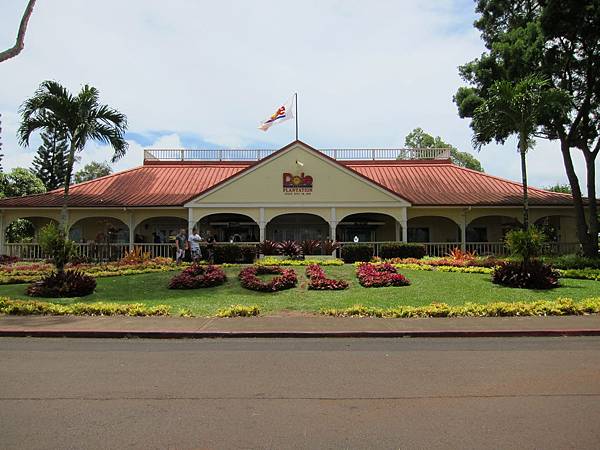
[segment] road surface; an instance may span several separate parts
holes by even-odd
[[[571,338],[401,339],[341,339],[155,340],[0,338],[0,447],[21,449],[170,448],[194,449],[259,448],[285,449],[373,448],[600,449],[600,337]]]

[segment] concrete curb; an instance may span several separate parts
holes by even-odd
[[[95,338],[133,338],[156,339],[195,339],[218,338],[408,338],[447,338],[504,337],[555,337],[578,336],[600,336],[600,329],[557,329],[511,330],[425,330],[349,331],[223,331],[155,330],[151,331],[137,330],[66,330],[44,329],[0,329],[0,337],[42,337]]]

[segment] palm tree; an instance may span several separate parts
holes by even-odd
[[[66,163],[66,170],[64,182],[64,192],[61,216],[61,225],[66,227],[69,191],[74,163],[79,152],[83,151],[88,141],[95,141],[110,145],[114,150],[112,161],[116,161],[125,155],[128,145],[124,138],[124,133],[127,128],[127,120],[125,115],[110,107],[99,103],[99,93],[97,89],[88,85],[83,86],[80,92],[75,96],[59,83],[54,81],[44,81],[36,91],[34,96],[25,101],[20,109],[21,117],[21,124],[18,130],[18,138],[21,145],[28,146],[31,134],[36,131],[59,132],[64,134],[69,144]]]
[[[552,108],[556,106],[557,96],[561,94],[555,89],[548,89],[549,83],[547,79],[536,75],[532,75],[515,83],[507,81],[496,81],[490,89],[488,99],[476,108],[471,125],[474,131],[473,144],[478,149],[494,140],[499,143],[504,143],[509,136],[517,135],[521,164],[523,191],[523,226],[527,230],[529,226],[529,208],[526,157],[527,151],[533,147],[535,134],[547,113]]]

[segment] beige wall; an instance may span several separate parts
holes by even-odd
[[[447,218],[431,216],[415,217],[408,220],[408,228],[428,228],[429,232],[430,242],[435,242],[439,243],[448,242],[456,242],[460,241],[460,228],[456,223]]]
[[[403,203],[396,196],[374,185],[333,162],[308,150],[301,144],[297,144],[287,150],[239,176],[232,182],[226,184],[190,203],[190,205],[225,204],[229,203],[262,204],[291,203],[297,205],[316,203],[338,204],[364,202],[384,202],[394,206]],[[285,193],[283,186],[283,173],[310,176],[314,179],[311,193]]]

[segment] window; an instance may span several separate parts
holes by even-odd
[[[430,242],[430,235],[429,228],[425,227],[408,227],[407,232],[408,242]]]

